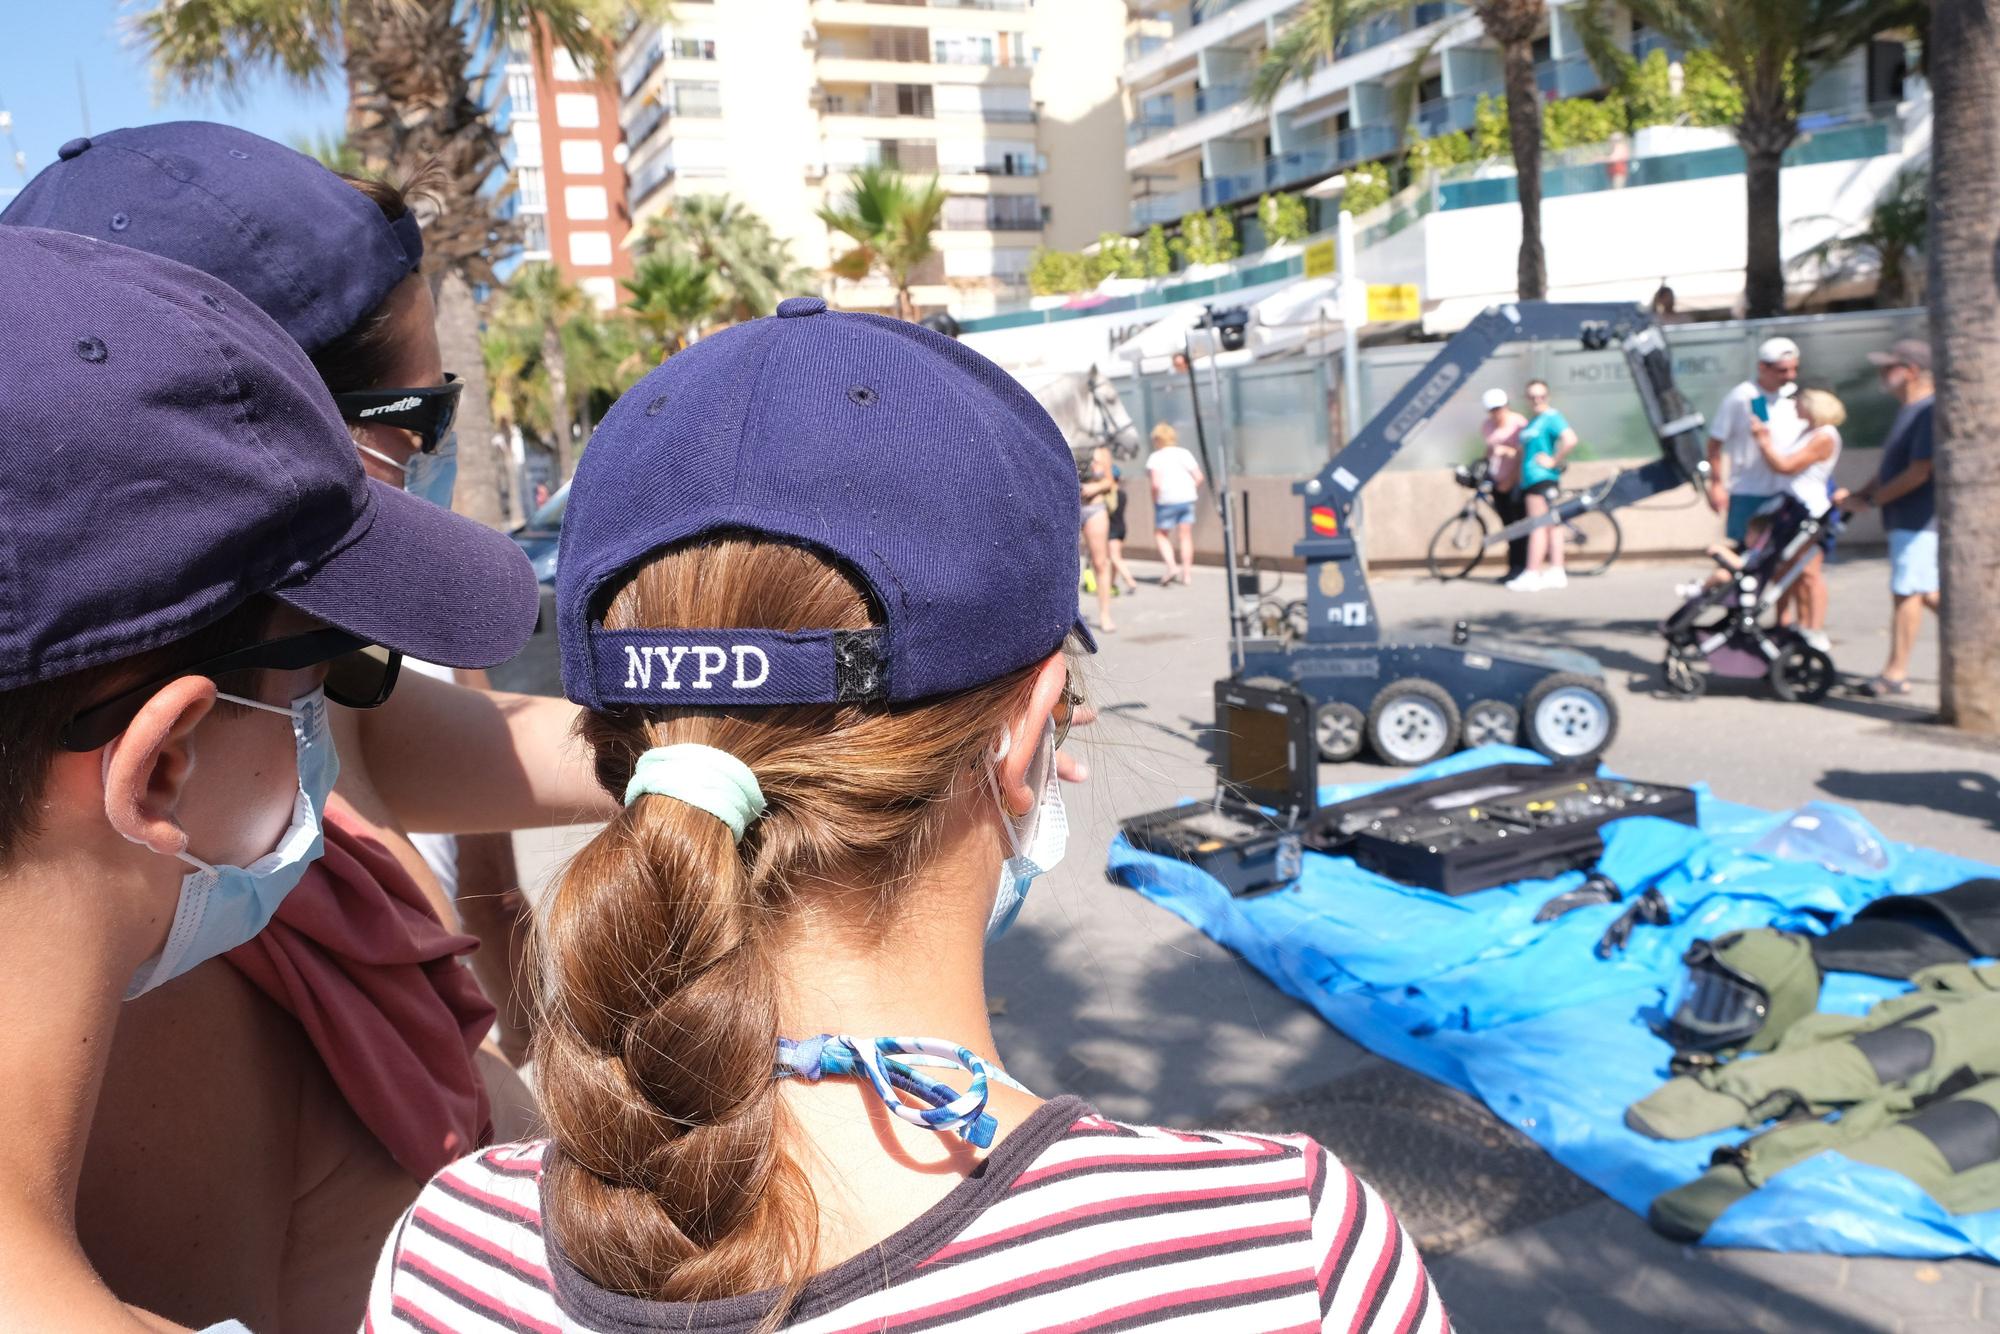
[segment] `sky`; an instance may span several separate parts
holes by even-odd
[[[233,99],[157,90],[143,51],[132,45],[120,21],[134,11],[150,8],[158,0],[5,0],[0,3],[0,108],[12,116],[12,143],[0,132],[0,204],[54,158],[58,147],[73,137],[132,125],[182,119],[217,120],[241,126],[285,143],[339,131],[345,94],[337,70],[326,88],[301,91],[277,79],[261,79]],[[15,149],[25,157],[26,175],[14,165]],[[88,113],[79,97],[79,69]]]

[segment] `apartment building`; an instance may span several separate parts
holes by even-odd
[[[1125,231],[1171,223],[1193,210],[1242,205],[1268,191],[1298,189],[1397,152],[1405,127],[1398,124],[1396,88],[1421,56],[1421,78],[1407,122],[1409,134],[1424,138],[1472,127],[1479,97],[1503,95],[1500,55],[1465,5],[1442,0],[1379,16],[1357,30],[1336,59],[1280,91],[1267,108],[1250,100],[1250,81],[1271,45],[1300,8],[1300,0],[1134,0],[1123,74],[1128,113],[1126,163],[1131,188]],[[1584,96],[1603,88],[1576,27],[1578,0],[1551,0],[1546,30],[1535,42],[1536,80],[1545,99]],[[1894,96],[1901,59],[1894,42],[1857,54],[1813,85],[1806,110],[1846,110]],[[1639,59],[1665,43],[1661,36],[1617,14],[1613,36]]]
[[[1120,73],[1127,9],[1119,0],[680,0],[671,25],[641,24],[620,45],[616,71],[634,227],[682,196],[726,193],[763,216],[801,264],[820,271],[848,244],[817,217],[821,206],[841,204],[853,169],[876,162],[938,180],[948,195],[931,259],[916,273],[913,293],[920,309],[976,314],[1025,296],[1025,271],[1037,246],[1075,247],[1126,225]],[[829,298],[850,309],[890,309],[895,295],[883,280],[828,283]]]
[[[531,42],[524,32],[509,40],[504,126],[514,187],[509,206],[522,225],[521,262],[550,262],[605,309],[620,301],[619,280],[632,274],[632,256],[620,243],[630,228],[618,96],[608,71],[584,72],[565,50]]]

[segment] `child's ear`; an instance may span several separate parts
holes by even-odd
[[[1009,725],[1007,750],[998,763],[996,776],[1003,804],[1010,814],[1024,816],[1033,809],[1042,794],[1028,786],[1026,778],[1037,756],[1042,735],[1061,697],[1066,677],[1066,661],[1059,649],[1039,666],[1027,703]]]
[[[217,694],[214,681],[190,675],[176,680],[154,693],[123,732],[107,746],[103,763],[105,813],[115,831],[128,840],[168,856],[184,851],[188,837],[178,822],[178,807],[195,766],[190,735],[212,708]]]

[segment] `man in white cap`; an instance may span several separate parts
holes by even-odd
[[[1781,457],[1793,450],[1804,428],[1792,400],[1799,368],[1799,347],[1789,338],[1772,337],[1759,344],[1754,375],[1727,392],[1712,419],[1707,447],[1711,470],[1710,497],[1717,510],[1727,509],[1727,539],[1742,543],[1751,518],[1764,503],[1785,489],[1785,480],[1772,471],[1750,429],[1753,420],[1766,423],[1774,451]]]
[[[1520,432],[1527,419],[1509,407],[1509,397],[1505,388],[1496,387],[1485,390],[1482,401],[1486,414],[1482,427],[1486,448],[1485,460],[1493,487],[1492,503],[1503,524],[1511,525],[1525,516],[1524,502],[1519,489],[1521,453],[1519,445]],[[1509,541],[1507,579],[1514,579],[1526,569],[1528,539],[1523,536]]]

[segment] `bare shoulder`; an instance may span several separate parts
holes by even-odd
[[[233,1317],[256,1329],[351,1331],[358,1322],[372,1265],[383,1238],[418,1189],[348,1108],[297,1022],[219,959],[125,1007],[113,1045],[78,1193],[79,1234],[94,1265],[119,1298],[193,1328]]]
[[[293,1194],[292,1157],[300,1104],[300,1070],[314,1059],[296,1023],[227,964],[218,959],[122,1008],[79,1183],[78,1234],[95,1267],[121,1299],[194,1327],[233,1316],[256,1327],[276,1321],[283,1242]]]

